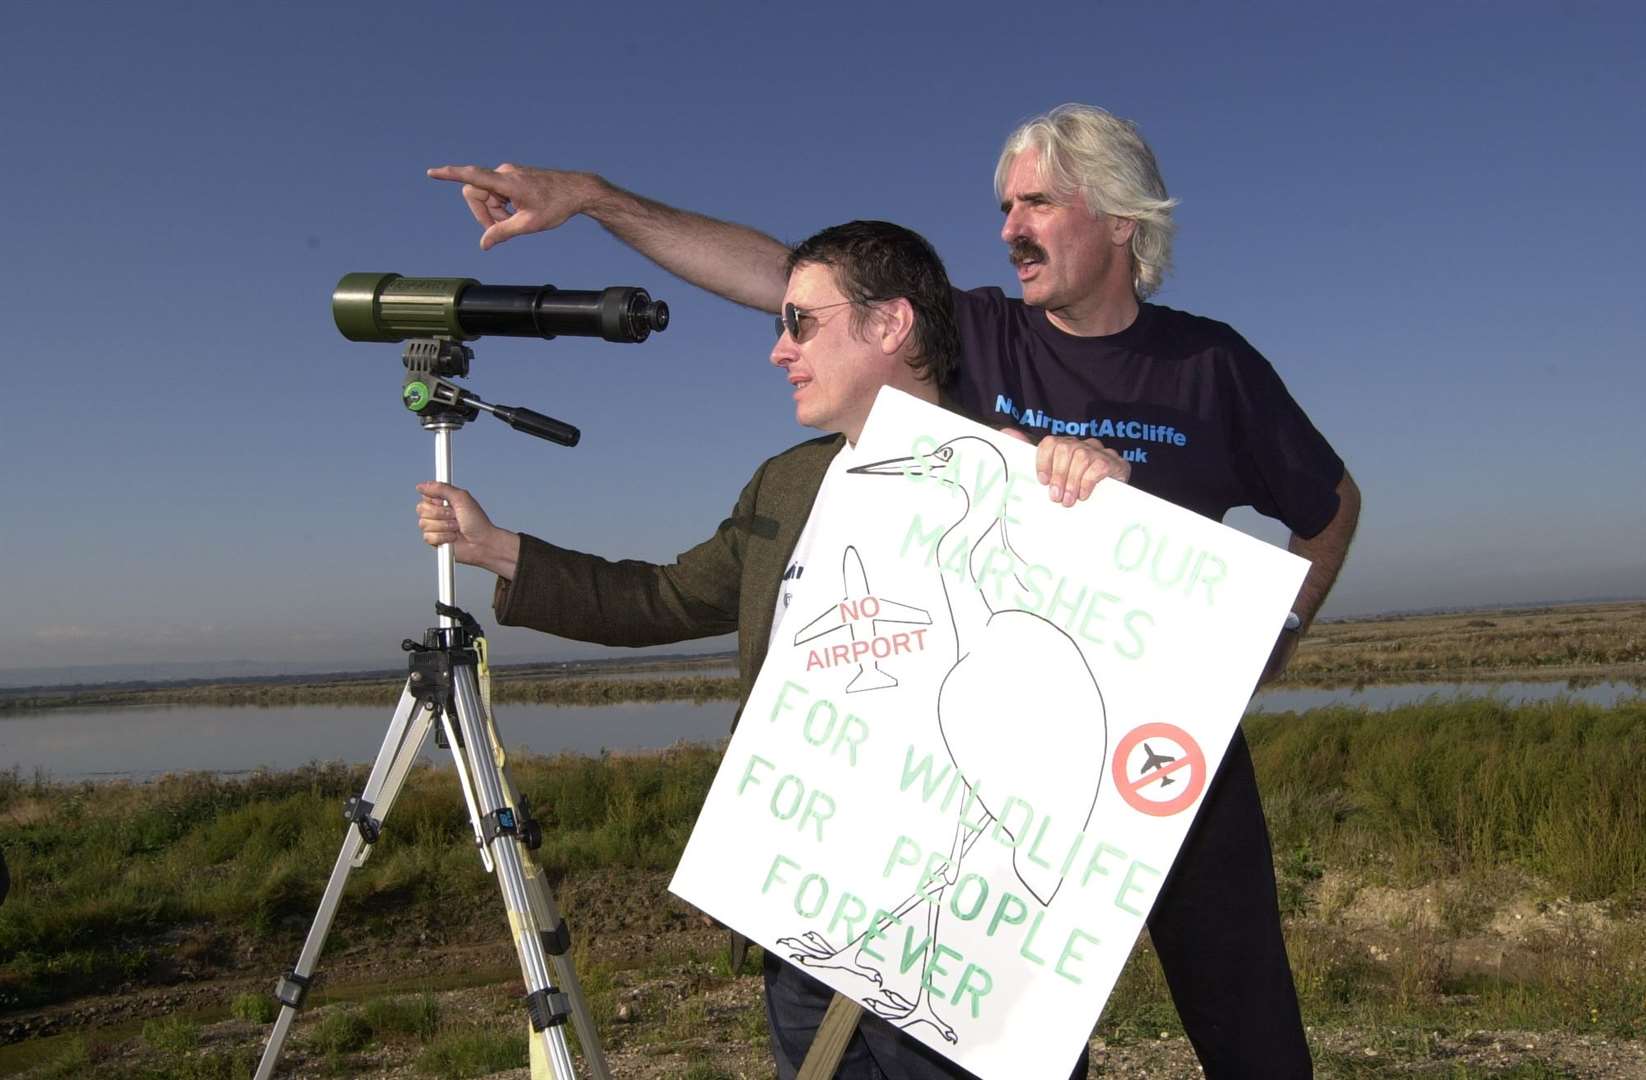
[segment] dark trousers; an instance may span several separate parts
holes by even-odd
[[[1312,1077],[1312,1065],[1281,929],[1271,851],[1250,755],[1243,733],[1238,730],[1148,920],[1151,937],[1181,1020],[1210,1080],[1256,1077],[1275,1080]]]
[[[1312,1066],[1281,929],[1269,839],[1247,743],[1238,730],[1148,920],[1152,940],[1182,1022],[1210,1080],[1293,1080],[1312,1077]],[[779,1079],[793,1080],[833,995],[824,985],[768,952],[764,967],[766,1007]],[[848,1080],[943,1080],[972,1076],[872,1014],[865,1013],[837,1075]],[[1087,1077],[1088,1057],[1084,1052],[1071,1079]]]
[[[834,992],[799,969],[766,951],[764,961],[765,999],[778,1080],[794,1080],[817,1031]],[[842,1080],[976,1080],[973,1074],[957,1066],[870,1012],[865,1011],[836,1074]],[[1088,1073],[1089,1050],[1084,1050],[1070,1080],[1084,1080]]]

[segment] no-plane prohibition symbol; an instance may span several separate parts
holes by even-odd
[[[1117,790],[1126,803],[1134,809],[1152,816],[1172,816],[1194,805],[1206,785],[1207,771],[1204,755],[1197,742],[1183,729],[1170,723],[1156,722],[1138,726],[1119,740],[1113,759],[1112,771]]]

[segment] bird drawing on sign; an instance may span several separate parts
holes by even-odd
[[[847,545],[842,558],[843,596],[799,631],[793,640],[796,646],[845,630],[852,645],[843,649],[842,656],[868,659],[868,664],[858,662],[856,674],[844,689],[848,693],[896,687],[899,681],[881,668],[875,648],[887,639],[881,638],[880,623],[930,626],[931,618],[927,611],[876,596],[870,592],[861,557],[855,546]],[[866,619],[871,632],[864,645],[859,646],[858,629]]]
[[[948,1042],[958,1042],[954,1029],[933,1007],[928,972],[938,945],[943,894],[959,880],[963,859],[988,828],[1011,839],[1015,876],[1041,905],[1050,905],[1061,887],[1065,870],[1029,858],[1023,840],[999,817],[1001,797],[1033,793],[1034,811],[1042,823],[1055,823],[1061,834],[1077,836],[1087,828],[1097,801],[1107,753],[1107,721],[1102,694],[1079,646],[1060,627],[1035,613],[1006,605],[1005,581],[1016,581],[1018,558],[1008,539],[1004,499],[985,501],[988,491],[1010,490],[1004,455],[986,439],[962,435],[927,453],[857,466],[848,473],[869,476],[928,477],[951,487],[965,504],[936,544],[934,553],[953,628],[956,656],[937,694],[937,726],[966,791],[945,870],[841,949],[815,931],[778,941],[799,965],[852,972],[882,988],[866,1002],[877,1014],[904,1029],[928,1023]],[[880,934],[923,902],[927,904],[922,976],[913,1000],[885,986],[878,967],[865,959],[862,945],[870,933]]]

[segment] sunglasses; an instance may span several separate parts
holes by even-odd
[[[849,300],[812,308],[800,308],[792,303],[784,302],[780,315],[775,318],[775,331],[780,338],[785,331],[797,344],[803,340],[802,334],[803,320],[810,319],[816,321],[815,312],[851,305],[854,301]]]

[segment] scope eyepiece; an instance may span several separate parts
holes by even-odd
[[[411,278],[385,273],[349,273],[339,281],[332,298],[333,319],[341,333],[351,341],[398,342],[408,338],[435,337],[469,340],[489,335],[525,337],[588,336],[615,342],[641,342],[652,332],[665,330],[669,321],[668,306],[637,287],[613,287],[598,291],[559,290],[552,286],[488,286],[469,278]]]

